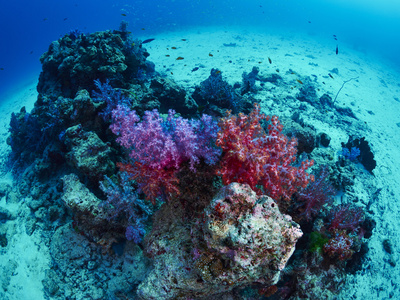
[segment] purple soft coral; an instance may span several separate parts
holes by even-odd
[[[137,181],[141,189],[146,195],[148,199],[155,203],[155,197],[162,195],[166,198],[178,192],[176,174],[181,168],[183,163],[188,163],[192,172],[196,171],[195,166],[202,158],[206,164],[214,164],[221,154],[221,150],[215,147],[215,141],[218,129],[217,125],[210,117],[205,115],[199,120],[188,120],[181,117],[175,117],[175,111],[170,109],[166,120],[162,118],[157,110],[146,111],[142,121],[135,112],[124,106],[117,106],[112,115],[113,122],[110,127],[113,133],[119,136],[116,141],[130,151],[129,155],[132,160],[132,164],[120,164],[120,168],[130,173],[131,177]]]
[[[145,233],[145,228],[144,224],[148,218],[153,212],[150,206],[141,199],[138,196],[132,185],[128,181],[129,179],[127,173],[120,173],[119,179],[120,184],[114,183],[109,177],[105,176],[103,181],[100,182],[100,189],[103,191],[107,198],[101,205],[107,214],[107,220],[110,222],[120,222],[123,220],[127,222],[126,233],[126,237],[128,240],[132,240],[136,243],[140,243]]]
[[[159,169],[164,168],[174,168],[178,169],[183,162],[189,161],[191,169],[195,171],[194,167],[202,157],[208,164],[215,163],[220,154],[220,150],[213,146],[213,142],[216,138],[218,128],[215,122],[213,122],[209,116],[203,115],[202,119],[198,120],[188,120],[181,117],[174,117],[175,111],[169,110],[168,117],[166,121],[160,117],[159,113],[156,109],[152,111],[146,111],[142,123],[134,110],[130,111],[126,106],[118,106],[112,113],[113,123],[110,128],[115,134],[120,136],[116,139],[121,145],[130,150],[130,157],[134,160],[146,165],[151,168]]]

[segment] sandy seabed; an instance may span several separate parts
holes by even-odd
[[[381,189],[371,206],[372,216],[376,222],[376,227],[369,241],[369,249],[363,270],[354,275],[350,275],[338,299],[385,299],[399,294],[400,270],[399,264],[392,266],[399,258],[397,246],[400,240],[399,232],[400,222],[400,176],[397,172],[400,168],[400,73],[386,62],[340,44],[339,55],[335,53],[336,42],[321,39],[316,36],[284,32],[266,33],[254,28],[238,29],[213,28],[207,27],[161,34],[154,37],[156,39],[145,46],[150,54],[149,60],[155,63],[157,71],[168,76],[190,91],[198,84],[209,76],[211,68],[219,68],[223,73],[223,78],[232,84],[241,81],[242,72],[250,72],[253,66],[259,67],[261,73],[269,73],[292,74],[294,82],[302,76],[315,77],[318,88],[318,97],[327,92],[334,99],[344,82],[348,80],[338,95],[336,105],[350,107],[358,119],[366,124],[367,131],[357,133],[370,143],[377,165],[374,171],[375,186]],[[5,297],[9,299],[45,299],[41,281],[50,261],[49,249],[41,241],[40,229],[30,236],[25,233],[23,221],[29,210],[22,200],[7,204],[4,196],[0,204],[16,215],[14,220],[7,221],[8,232],[12,232],[12,236],[8,241],[7,251],[0,249],[0,263],[3,273],[0,278]],[[10,147],[6,143],[11,112],[18,112],[23,105],[29,112],[37,98],[36,86],[38,75],[30,81],[16,86],[10,94],[3,96],[0,105],[0,150],[3,167]],[[331,138],[332,153],[337,153],[341,148],[341,142],[346,142],[353,128],[332,126],[326,117],[326,123],[312,114],[301,116],[307,124],[314,126],[318,132],[326,132]],[[270,94],[266,92],[258,95],[263,111],[267,114],[276,114],[281,117],[289,117],[290,113],[286,108],[271,104]],[[12,176],[3,168],[0,179],[0,184],[12,183]],[[384,249],[382,244],[387,238],[395,249],[391,257]],[[360,189],[355,191],[361,200],[366,195],[360,183]],[[331,74],[334,68],[338,69],[338,74]],[[297,92],[295,88],[287,94]]]

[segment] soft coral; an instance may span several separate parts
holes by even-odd
[[[277,116],[270,117],[260,113],[260,107],[256,103],[253,110],[248,116],[241,113],[237,116],[231,115],[229,111],[226,116],[220,120],[219,125],[221,129],[218,134],[216,144],[221,147],[223,151],[223,155],[218,174],[222,176],[223,182],[227,185],[233,182],[245,183],[249,184],[252,189],[260,193],[263,192],[256,186],[261,185],[267,194],[276,200],[283,199],[289,200],[294,192],[306,187],[309,182],[313,177],[305,171],[313,164],[313,161],[303,161],[299,167],[292,166],[296,159],[297,147],[297,142],[294,138],[289,141],[287,137],[281,133],[283,126],[281,125]],[[263,119],[270,121],[267,134],[259,123]]]
[[[329,171],[327,166],[322,166],[319,171],[318,175],[314,182],[310,183],[307,187],[296,194],[296,200],[300,203],[296,206],[302,211],[300,215],[301,217],[305,217],[306,220],[309,221],[320,212],[324,204],[330,203],[332,201],[332,197],[336,194],[335,190],[328,180]]]
[[[163,119],[157,110],[146,111],[143,120],[133,111],[126,107],[119,105],[112,113],[113,122],[110,127],[113,133],[119,136],[116,142],[128,149],[131,163],[125,164],[119,164],[119,168],[129,173],[138,183],[140,188],[154,204],[157,196],[167,199],[174,195],[179,195],[177,173],[182,167],[184,163],[188,163],[191,171],[196,172],[195,166],[203,159],[206,164],[212,165],[219,159],[220,149],[216,148],[214,144],[218,127],[210,116],[205,115],[199,120],[190,120],[175,116],[175,110],[169,110],[167,119]]]
[[[331,218],[330,227],[329,229],[332,231],[337,230],[343,230],[345,229],[350,231],[354,231],[359,228],[360,224],[364,221],[365,214],[362,208],[353,205],[347,204],[338,206],[332,210],[330,218]]]

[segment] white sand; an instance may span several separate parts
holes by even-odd
[[[358,80],[352,80],[345,85],[337,100],[338,105],[351,107],[359,119],[366,122],[370,129],[364,133],[360,133],[371,145],[378,165],[374,171],[377,186],[383,190],[372,207],[377,225],[369,244],[370,249],[366,263],[368,269],[350,278],[347,286],[343,288],[342,299],[348,299],[352,295],[357,299],[385,299],[392,290],[396,293],[394,283],[400,282],[400,266],[392,267],[388,264],[388,254],[383,250],[382,241],[388,237],[395,250],[399,242],[400,213],[398,202],[400,198],[399,176],[396,172],[400,169],[400,149],[399,126],[395,124],[400,122],[400,74],[385,63],[374,58],[341,45],[339,55],[335,54],[336,41],[322,40],[315,36],[297,35],[293,33],[263,33],[256,29],[198,28],[198,29],[155,36],[155,40],[145,46],[151,55],[148,60],[155,62],[157,71],[168,75],[185,87],[190,88],[209,77],[211,67],[223,70],[223,76],[231,83],[241,80],[243,71],[250,72],[253,66],[259,66],[262,73],[272,73],[278,68],[283,77],[290,68],[301,76],[316,75],[320,84],[319,96],[327,92],[334,98],[344,81],[358,76]],[[41,281],[48,263],[48,249],[40,242],[40,229],[31,236],[25,234],[24,224],[19,223],[17,218],[13,223],[13,236],[9,240],[8,252],[0,252],[0,266],[7,265],[10,259],[17,262],[18,266],[8,288],[9,299],[43,299],[43,295]],[[8,148],[5,144],[11,112],[18,110],[24,105],[31,109],[36,97],[36,77],[31,83],[20,88],[0,102],[0,152],[3,159]],[[340,142],[347,141],[346,128],[332,128],[327,124],[317,121],[311,116],[303,116],[306,121],[320,130],[328,133],[332,138],[331,144],[335,151],[340,150]],[[15,212],[19,212],[22,216],[28,212],[23,207],[22,201],[12,207],[3,200],[0,204]],[[334,68],[339,68],[339,75],[333,74],[334,80],[327,75]],[[3,173],[0,182],[10,180],[10,176]],[[228,47],[224,44],[236,43],[236,47]],[[201,67],[196,72],[190,72],[194,67]],[[394,256],[398,261],[398,249]],[[180,55],[184,60],[176,60]],[[272,59],[272,65],[268,61],[268,57]]]
[[[2,271],[0,278],[1,284],[8,283],[6,295],[0,294],[1,299],[44,299],[44,295],[42,281],[44,278],[44,271],[49,268],[50,259],[47,247],[43,243],[40,230],[36,230],[31,236],[27,235],[25,226],[26,216],[30,214],[30,210],[24,202],[24,199],[20,199],[18,203],[6,203],[5,196],[0,202],[0,206],[4,207],[17,217],[16,219],[7,221],[6,224],[0,226],[7,226],[7,232],[8,242],[7,251],[0,251],[0,264]],[[9,131],[10,116],[12,112],[18,112],[22,106],[26,106],[27,112],[31,110],[37,98],[37,93],[36,88],[38,73],[37,77],[20,83],[11,88],[9,92],[3,96],[0,106],[0,156],[3,169],[1,170],[0,183],[5,183],[12,184],[12,178],[11,173],[4,170],[7,154],[10,149],[6,142]],[[4,227],[0,229],[3,234]]]

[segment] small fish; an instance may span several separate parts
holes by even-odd
[[[47,21],[48,19],[47,18],[43,18],[42,22],[43,21]]]
[[[280,72],[279,69],[275,69],[277,70],[275,71],[279,73]]]
[[[68,18],[64,18],[63,21],[69,20],[68,19]]]
[[[180,56],[175,60],[183,60],[185,58]]]
[[[213,57],[213,54],[209,53],[209,56],[212,57]]]
[[[270,57],[268,57],[268,60],[271,65],[272,63],[272,61]]]
[[[330,76],[333,80],[335,78],[329,73],[328,72],[329,78]]]
[[[261,64],[263,62],[260,61],[257,63]]]
[[[125,17],[128,16],[124,13],[123,13],[120,15]]]
[[[338,44],[336,47],[336,55],[338,55]]]
[[[167,55],[164,56],[169,57],[171,56],[167,54]]]
[[[303,84],[303,82],[301,80],[297,79],[296,80],[297,82],[301,84]]]
[[[196,67],[192,69],[191,72],[195,72],[195,71],[199,70],[199,67]]]
[[[172,76],[173,74],[172,70],[171,72],[170,72]]]
[[[180,39],[183,41],[187,41],[187,39]]]
[[[0,67],[0,70],[4,70],[4,68],[2,67]]]
[[[142,44],[150,43],[151,42],[155,40],[154,38],[149,38],[151,39],[147,39],[142,42]]]
[[[134,47],[136,45],[133,41],[131,45],[132,46]]]
[[[178,48],[176,47],[172,47],[170,48],[176,50]]]
[[[141,30],[145,30],[145,28],[141,28]]]
[[[309,25],[311,22],[312,21],[308,21]]]
[[[30,51],[30,54],[33,54],[33,51]]]
[[[220,69],[219,71],[218,69],[215,73],[216,75],[221,73]]]

